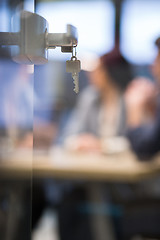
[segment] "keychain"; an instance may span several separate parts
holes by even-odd
[[[75,57],[72,50],[72,55],[71,60],[66,61],[66,72],[71,73],[72,73],[72,75],[74,86],[74,90],[77,94],[79,91],[79,73],[81,69],[81,65],[80,60],[77,60],[76,53],[76,49],[75,52]]]

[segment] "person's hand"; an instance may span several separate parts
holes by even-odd
[[[72,136],[67,139],[65,145],[67,149],[77,151],[91,151],[100,152],[101,150],[101,144],[100,139],[95,136],[91,134],[81,134],[77,136]]]
[[[157,82],[157,86],[159,89],[160,92],[160,47],[158,50],[158,53],[155,59],[151,68],[152,73],[154,77]]]
[[[129,106],[143,109],[146,105],[149,102],[155,98],[156,88],[155,90],[155,86],[150,80],[140,77],[142,78],[137,78],[131,82],[131,83],[128,87],[125,93],[126,104]]]
[[[33,145],[34,149],[42,150],[49,149],[52,145],[57,133],[57,126],[55,124],[51,123],[45,123],[42,122],[34,124],[33,133],[33,139],[34,137]]]
[[[126,104],[128,121],[129,125],[131,125],[135,126],[141,124],[143,121],[144,117],[146,117],[146,115],[154,115],[155,106],[156,92],[156,88],[154,84],[149,80],[141,77],[142,78],[137,78],[131,82],[127,89],[125,93],[125,100]]]
[[[32,149],[33,147],[33,132],[29,131],[25,133],[21,138],[17,139],[16,139],[14,144],[17,149]]]

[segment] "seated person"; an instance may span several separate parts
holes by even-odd
[[[0,72],[0,77],[1,87],[0,91],[1,95],[0,118],[0,127],[1,131],[0,134],[0,138],[5,145],[6,152],[11,152],[9,151],[15,148],[26,148],[32,149],[33,143],[33,135],[32,131],[33,125],[33,74],[30,74],[29,70],[27,65],[19,65],[15,63],[8,60],[3,61],[1,58],[0,63],[1,63]]]
[[[123,97],[123,92],[128,82],[132,78],[129,64],[125,60],[116,49],[114,51],[101,57],[94,71],[89,74],[91,85],[86,88],[80,95],[76,106],[66,127],[64,134],[64,143],[66,147],[73,150],[106,152],[111,151],[118,147],[116,140],[124,136],[126,129],[126,118],[125,105]],[[129,208],[134,200],[137,201],[139,197],[129,185],[119,183],[112,185],[112,193],[107,190],[108,186],[104,186],[104,201],[122,205],[125,210],[124,214],[119,218],[120,224],[118,227],[121,235],[125,235],[127,231],[129,235],[137,233],[136,227],[142,227],[141,221],[137,220],[144,214],[138,214],[136,213],[132,214],[129,212]],[[130,223],[136,218],[135,228],[133,225],[133,232],[131,227],[127,225],[127,230],[124,225],[129,218]],[[64,202],[67,207],[68,213],[70,208],[73,210],[75,205],[67,203],[66,198]],[[144,192],[141,187],[140,192],[144,198]],[[113,192],[118,193],[118,198],[114,196]],[[72,198],[75,193],[73,187]],[[70,224],[68,218],[65,223]],[[86,195],[85,199],[86,203],[88,199]],[[72,223],[75,221],[75,217],[73,222],[73,218]]]
[[[65,147],[76,150],[93,151],[113,151],[112,146],[115,145],[115,139],[111,138],[117,136],[123,136],[125,132],[125,106],[123,96],[123,91],[130,80],[132,79],[131,74],[130,66],[127,62],[121,55],[119,51],[115,48],[113,51],[100,57],[97,62],[96,67],[93,71],[89,73],[89,78],[91,83],[80,95],[76,106],[71,116],[70,120],[65,129],[63,138]],[[123,142],[125,146],[126,142],[121,139]]]
[[[156,45],[158,49],[158,53],[152,67],[152,71],[156,81],[156,84],[151,83],[151,82],[144,78],[136,79],[130,84],[126,92],[125,97],[126,95],[127,116],[128,128],[127,135],[131,143],[133,149],[137,154],[140,159],[145,160],[149,159],[157,153],[160,149],[160,96],[159,92],[160,88],[160,37],[156,41]]]

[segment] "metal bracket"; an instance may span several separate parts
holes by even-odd
[[[48,33],[47,28],[48,30],[48,23],[44,18],[37,14],[26,11],[21,11],[18,18],[20,27],[19,31],[15,32],[0,32],[0,45],[11,45],[12,54],[13,60],[19,63],[34,64],[45,64],[48,60],[48,56],[47,49],[53,49],[57,47],[61,47],[62,52],[73,52],[73,46],[76,46],[78,42],[77,31],[75,27],[71,25],[67,25],[67,29],[66,33]],[[13,17],[13,25],[17,22],[17,18],[15,22]],[[12,27],[15,28],[15,26]]]

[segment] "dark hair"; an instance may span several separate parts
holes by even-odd
[[[104,68],[106,69],[110,76],[113,82],[119,89],[123,91],[126,87],[128,83],[132,80],[133,77],[132,76],[131,66],[127,61],[121,54],[119,50],[115,48],[114,50],[100,57],[100,60]]]
[[[160,37],[158,37],[155,42],[155,44],[158,48],[160,51]]]

